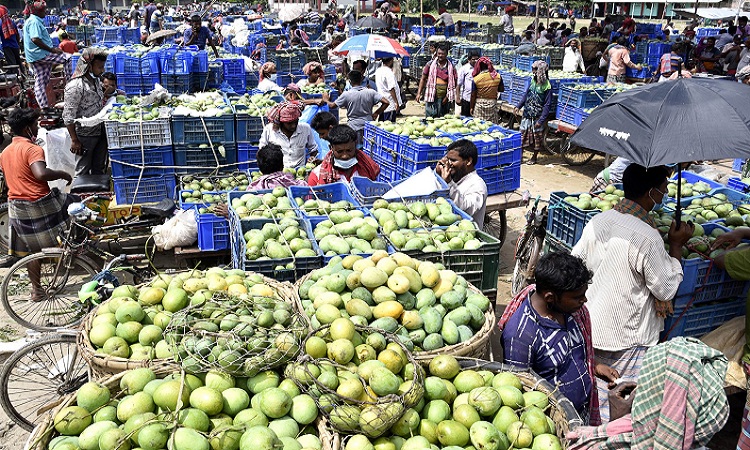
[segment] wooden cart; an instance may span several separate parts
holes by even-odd
[[[529,191],[519,191],[518,190],[492,195],[487,198],[484,225],[483,230],[499,240],[503,244],[507,234],[507,218],[506,211],[510,209],[527,206],[529,201],[530,195]]]

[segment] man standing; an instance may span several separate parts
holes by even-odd
[[[625,196],[613,209],[595,216],[584,228],[581,238],[570,253],[582,258],[594,276],[586,295],[592,323],[593,345],[597,362],[608,365],[627,381],[633,381],[637,379],[644,354],[648,348],[657,344],[663,327],[663,319],[672,312],[672,301],[683,278],[680,260],[683,245],[692,237],[694,225],[683,221],[679,228],[673,221],[668,234],[669,251],[665,250],[663,241],[649,212],[666,197],[668,169],[662,166],[647,169],[637,164],[630,164],[624,172],[622,179]],[[609,422],[608,383],[597,380],[602,421]]]
[[[443,24],[445,28],[445,37],[447,38],[451,37],[455,35],[455,27],[454,20],[451,14],[447,12],[446,8],[439,8],[439,16],[434,25]]]
[[[159,2],[156,6],[156,10],[152,14],[149,23],[149,32],[152,34],[163,29],[164,13],[163,15],[164,5]]]
[[[104,91],[99,80],[104,71],[104,67],[107,57],[106,50],[90,47],[83,52],[72,78],[65,88],[65,107],[63,113],[63,119],[71,137],[71,152],[76,155],[76,176],[87,175],[100,175],[105,173],[107,165],[107,142],[102,123],[92,127],[83,127],[74,120],[94,116],[100,112],[104,103]]]
[[[347,125],[358,133],[358,143],[362,144],[365,123],[373,120],[377,120],[378,116],[384,112],[389,105],[389,101],[381,94],[375,90],[367,88],[361,85],[363,76],[361,72],[352,69],[348,75],[351,85],[351,89],[343,93],[335,102],[328,102],[329,107],[339,107],[347,110]],[[373,113],[373,107],[380,102],[380,107]]]
[[[6,61],[10,66],[17,66],[16,70],[20,73],[24,72],[23,65],[20,55],[19,32],[13,20],[10,16],[9,10],[4,6],[0,4],[0,22],[2,26],[2,39],[0,39],[2,43],[2,52],[4,53]]]
[[[713,37],[709,37],[705,39],[705,45],[704,47],[698,56],[699,63],[699,71],[718,74],[721,72],[720,67],[718,63],[721,55],[721,51],[715,47],[716,39]]]
[[[486,201],[488,194],[485,182],[477,173],[475,169],[478,158],[478,151],[474,143],[465,139],[461,139],[452,143],[448,146],[446,155],[436,164],[435,172],[449,184],[450,197],[459,208],[471,216],[479,229],[482,229],[486,210]]]
[[[607,79],[607,83],[611,84],[616,83],[625,83],[626,66],[632,69],[641,70],[642,66],[634,63],[630,60],[630,56],[627,37],[621,36],[623,37],[618,38],[617,45],[611,47],[607,52],[607,58],[609,61],[609,66]]]
[[[146,27],[150,27],[150,23],[153,13],[157,8],[156,9],[156,4],[152,1],[149,2],[149,3],[145,5],[144,10],[144,24]]]
[[[41,108],[50,108],[46,90],[52,69],[56,65],[63,64],[66,79],[70,78],[71,70],[70,55],[64,53],[61,49],[53,47],[52,41],[42,19],[46,16],[46,3],[42,1],[36,1],[30,6],[31,14],[24,24],[23,31],[24,35],[23,39],[26,61],[32,65],[35,78],[34,92],[37,102]]]
[[[436,57],[431,61],[425,65],[420,82],[416,98],[418,103],[423,97],[426,103],[426,117],[442,117],[448,113],[450,108],[456,98],[456,80],[457,76],[456,69],[447,57],[448,52],[447,47],[444,43],[440,43],[437,48]]]
[[[382,66],[375,71],[375,80],[378,93],[383,97],[388,99],[389,104],[384,113],[381,115],[379,120],[395,122],[396,116],[401,104],[400,99],[400,89],[393,69],[394,63],[394,57],[382,58]]]
[[[504,34],[514,34],[513,16],[516,11],[516,5],[511,5],[505,8],[505,14],[501,18],[500,25],[503,29]]]
[[[458,78],[457,85],[458,92],[456,96],[456,105],[460,107],[460,116],[471,116],[471,101],[472,93],[474,90],[473,73],[475,64],[479,58],[479,52],[474,49],[468,51],[468,59],[467,63],[460,67],[457,74]]]
[[[287,101],[276,105],[268,111],[267,116],[269,123],[265,126],[260,139],[259,147],[262,148],[270,143],[279,145],[282,149],[283,153],[284,168],[299,168],[305,164],[306,152],[310,158],[318,155],[318,148],[313,135],[311,127],[306,123],[299,121],[304,105],[298,102],[291,102]]]
[[[219,53],[214,43],[212,34],[208,27],[202,25],[201,15],[195,14],[191,16],[190,21],[191,26],[185,30],[183,38],[183,46],[197,45],[200,50],[205,50],[206,44],[210,45],[214,52],[217,58],[219,58]]]

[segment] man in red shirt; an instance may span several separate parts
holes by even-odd
[[[75,54],[78,50],[77,44],[73,41],[69,39],[68,33],[61,31],[58,35],[60,41],[59,48],[64,52],[70,54]],[[76,68],[71,68],[74,70]]]
[[[618,31],[624,36],[629,36],[635,32],[636,28],[636,22],[631,17],[627,17],[623,22],[621,27]]]

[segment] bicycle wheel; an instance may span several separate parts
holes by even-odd
[[[72,326],[80,322],[89,308],[78,300],[78,293],[83,284],[89,281],[97,272],[90,263],[79,257],[72,257],[69,268],[64,267],[61,260],[64,254],[62,250],[51,250],[24,257],[10,268],[3,281],[0,296],[3,306],[12,319],[25,327],[42,331],[51,331]],[[40,301],[32,301],[32,285],[30,280],[28,266],[31,262],[40,264],[40,289],[44,292]]]
[[[551,154],[559,153],[565,140],[566,139],[564,135],[553,130],[546,126],[545,127],[543,135],[543,139],[544,145],[546,150]]]
[[[516,257],[511,284],[512,295],[514,296],[528,285],[529,279],[533,276],[533,272],[542,250],[542,239],[536,235],[531,235],[522,242],[519,242],[519,247],[516,253]]]
[[[568,139],[562,146],[560,151],[561,155],[565,162],[572,166],[581,166],[591,161],[595,155],[594,151],[590,150],[571,144],[570,139]]]
[[[76,343],[76,336],[71,334],[63,334],[46,337],[28,344],[17,351],[7,360],[0,371],[0,403],[7,416],[25,430],[30,431],[40,422],[46,412],[61,402],[61,396],[72,393],[89,380],[87,363],[79,354]]]
[[[500,211],[495,211],[487,212],[485,215],[483,231],[496,238],[500,241],[500,245],[502,248],[507,232],[507,218],[505,209]]]

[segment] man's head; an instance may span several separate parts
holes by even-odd
[[[104,72],[101,77],[104,94],[108,96],[113,94],[117,88],[117,78],[115,74],[111,72]]]
[[[38,121],[40,113],[39,109],[23,108],[16,108],[10,112],[7,118],[7,122],[12,132],[17,136],[27,137],[33,140],[36,139],[38,131]]]
[[[505,8],[505,14],[509,15],[513,15],[516,13],[516,9],[515,5],[511,5]]]
[[[663,199],[667,192],[667,187],[669,171],[665,166],[659,166],[651,168],[646,168],[634,163],[629,165],[623,173],[622,179],[625,198],[634,201],[649,211],[657,204],[663,203]]]
[[[446,46],[441,44],[437,45],[436,57],[439,63],[444,65],[447,61],[448,50]]]
[[[107,60],[107,54],[103,52],[99,52],[91,56],[91,59],[89,65],[89,72],[95,77],[100,77],[104,72],[104,67]]]
[[[740,16],[738,20],[738,22],[739,26],[744,27],[748,24],[748,18],[744,16]]]
[[[529,30],[528,30],[524,32],[525,38],[525,39],[530,41],[531,40],[532,40],[533,35],[533,31]]]
[[[682,49],[682,47],[680,43],[673,43],[671,47],[671,52],[677,54],[679,54]]]
[[[362,83],[363,77],[362,72],[355,70],[353,70],[349,72],[348,77],[351,85],[354,86],[358,86]]]
[[[330,148],[334,158],[334,165],[341,168],[346,169],[351,167],[349,161],[356,158],[356,152],[357,134],[353,129],[346,125],[336,125],[328,133],[327,139],[330,143]]]
[[[716,41],[714,37],[710,37],[705,40],[705,42],[706,48],[710,49],[715,47],[715,43]]]
[[[197,31],[201,28],[202,24],[202,20],[200,15],[196,14],[195,14],[190,17],[190,22],[191,28],[195,31]]]
[[[739,35],[734,35],[733,38],[733,44],[737,45],[741,45],[742,41],[742,37]]]
[[[44,18],[46,15],[46,2],[44,1],[39,0],[34,2],[30,5],[30,10],[32,14],[40,18]]]
[[[536,293],[544,299],[550,311],[566,314],[572,314],[579,310],[586,302],[586,292],[592,276],[582,259],[565,252],[551,252],[541,257],[536,266],[534,275],[536,286]]]
[[[393,67],[394,58],[393,57],[389,57],[387,58],[383,58],[381,61],[383,65],[390,68]]]
[[[352,70],[358,71],[363,74],[365,73],[368,66],[368,62],[364,60],[357,60],[352,63]]]
[[[159,11],[160,9],[160,11],[164,9],[164,5],[162,3],[158,3],[156,6]]]
[[[439,14],[442,14],[446,12],[447,11],[446,8],[442,7],[440,7],[439,10]]]
[[[314,116],[312,121],[311,126],[318,134],[321,138],[327,140],[329,132],[334,126],[338,125],[338,119],[334,115],[329,112],[319,112]]]
[[[265,146],[260,148],[257,153],[257,161],[260,172],[265,175],[281,171],[283,170],[283,153],[281,147],[276,144],[270,143]]]
[[[454,181],[459,181],[466,175],[474,170],[478,159],[478,150],[474,143],[465,139],[460,139],[450,144],[447,149],[446,158],[453,171],[452,177]]]
[[[480,56],[479,53],[480,52],[476,49],[470,49],[468,53],[468,62],[471,67],[474,67]]]
[[[69,39],[69,35],[64,31],[62,31],[58,33],[58,36],[61,41]]]
[[[295,83],[291,83],[287,85],[283,92],[283,95],[287,101],[298,101],[302,99],[302,95],[301,90]]]

